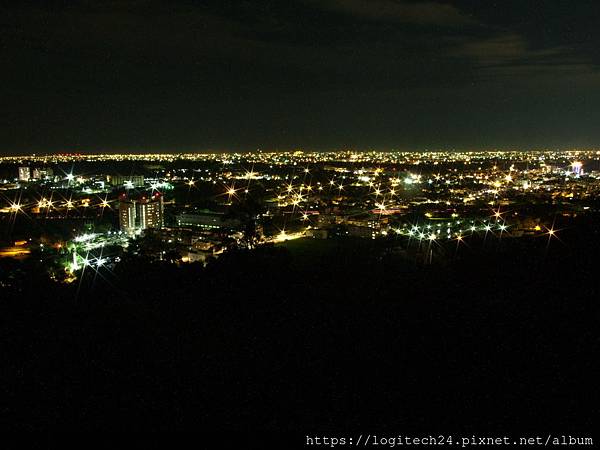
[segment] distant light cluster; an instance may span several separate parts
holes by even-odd
[[[87,267],[109,269],[120,257],[120,251],[142,252],[164,259],[180,253],[182,262],[205,262],[233,245],[251,247],[267,243],[279,243],[300,238],[326,239],[345,236],[373,239],[403,239],[407,247],[424,245],[430,250],[437,244],[456,242],[457,248],[471,238],[490,239],[518,238],[525,236],[546,236],[548,240],[557,239],[556,217],[573,217],[596,210],[594,200],[600,196],[600,151],[573,151],[413,152],[340,151],[330,152],[282,152],[72,155],[53,155],[0,158],[0,167],[14,174],[12,178],[0,180],[0,216],[15,222],[25,220],[44,226],[51,223],[73,235],[67,243],[57,239],[44,251],[55,248],[66,261],[65,266],[70,274]],[[128,248],[131,242],[152,233],[158,234],[159,246],[149,249]],[[24,251],[7,249],[6,254],[29,254]],[[26,235],[19,237],[30,245],[36,244]]]

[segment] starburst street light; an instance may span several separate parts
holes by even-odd
[[[38,208],[50,208],[52,207],[54,202],[45,198],[46,197],[42,197],[37,203]]]
[[[228,196],[228,200],[231,201],[233,197],[236,197],[237,199],[237,191],[239,190],[234,187],[236,186],[232,184],[231,186],[226,186],[225,194]]]
[[[561,231],[554,228],[553,224],[550,228],[546,227],[545,227],[547,231],[543,234],[545,234],[548,236],[547,245],[548,246],[553,239],[558,239],[556,240],[560,241],[560,238],[558,236],[558,231]]]

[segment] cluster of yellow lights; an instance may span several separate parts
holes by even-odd
[[[57,201],[43,197],[32,205],[25,205],[18,202],[11,202],[8,208],[12,212],[16,212],[23,211],[27,208],[34,206],[40,209],[58,209],[61,207],[68,209],[66,210],[72,209],[77,207],[76,203],[71,199],[66,200],[59,205]],[[95,205],[91,205],[90,199],[80,199],[80,206],[87,208],[91,206],[96,206],[103,209],[105,208],[109,208],[111,201],[105,198]]]
[[[351,192],[363,192],[365,204],[374,206],[382,212],[398,207],[399,196],[409,189],[421,196],[420,203],[460,204],[483,199],[487,201],[510,189],[534,190],[542,184],[542,172],[546,173],[552,163],[559,161],[563,168],[582,169],[581,159],[600,160],[600,151],[587,151],[555,152],[551,151],[531,152],[359,152],[345,150],[333,152],[256,152],[225,154],[202,154],[184,153],[173,155],[156,154],[144,155],[65,155],[0,158],[14,163],[41,162],[50,164],[54,162],[143,160],[148,161],[173,161],[180,160],[222,162],[223,166],[254,163],[267,164],[271,167],[298,166],[294,175],[285,177],[286,183],[275,190],[281,206],[293,206],[302,222],[307,222],[310,218],[308,210],[312,192],[325,190],[338,195],[334,202],[343,201]],[[249,193],[250,181],[265,175],[248,169],[242,174],[229,167],[220,177],[211,174],[215,183],[243,179],[249,182],[244,186],[226,185],[224,194],[231,200],[238,197],[239,192]],[[329,172],[336,172],[328,184],[314,183],[310,164],[329,163]],[[398,176],[398,172],[389,170],[390,164],[403,164],[416,166],[411,168],[404,168],[406,175]],[[59,202],[43,198],[36,203],[39,208],[57,208]],[[432,200],[430,194],[445,188],[453,197]],[[437,173],[423,176],[419,172],[425,163],[436,167]],[[481,168],[493,158],[503,162],[501,166],[495,165],[491,170]],[[64,179],[70,182],[84,182],[83,177],[68,173]],[[15,213],[24,209],[25,205],[14,202],[7,208]],[[496,221],[504,221],[503,212],[499,209],[492,212]],[[76,202],[70,199],[60,205],[69,209],[76,208]],[[109,201],[105,199],[92,205],[102,208],[110,207]],[[574,189],[564,190],[562,195],[571,198],[577,195]],[[77,200],[81,207],[89,207],[92,203],[88,200]],[[191,187],[195,185],[195,180],[186,178],[180,179]],[[349,167],[347,163],[364,164],[361,169]],[[556,235],[556,230],[549,228],[546,233],[551,237]],[[451,167],[452,163],[463,165],[460,173],[456,167]],[[488,224],[484,227],[485,232],[492,231],[492,226]],[[505,224],[499,224],[500,232],[507,228]],[[463,236],[459,233],[455,238],[462,242]],[[524,167],[526,161],[528,169],[524,170],[515,167]],[[535,231],[543,230],[538,226]]]

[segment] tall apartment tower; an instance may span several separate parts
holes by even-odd
[[[139,229],[146,229],[150,228],[159,229],[164,226],[164,204],[162,195],[157,193],[148,199],[144,198],[138,203]]]
[[[136,206],[135,202],[131,201],[119,201],[119,222],[121,231],[130,234],[134,233],[136,228]]]
[[[19,181],[29,181],[31,177],[31,171],[29,167],[19,167],[18,170],[18,177]]]

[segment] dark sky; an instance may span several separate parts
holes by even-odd
[[[22,0],[0,7],[0,153],[115,151],[176,151],[333,148],[421,150],[426,149],[561,148],[600,146],[600,11],[596,1],[504,0],[425,1],[393,0],[218,0],[32,1]]]

